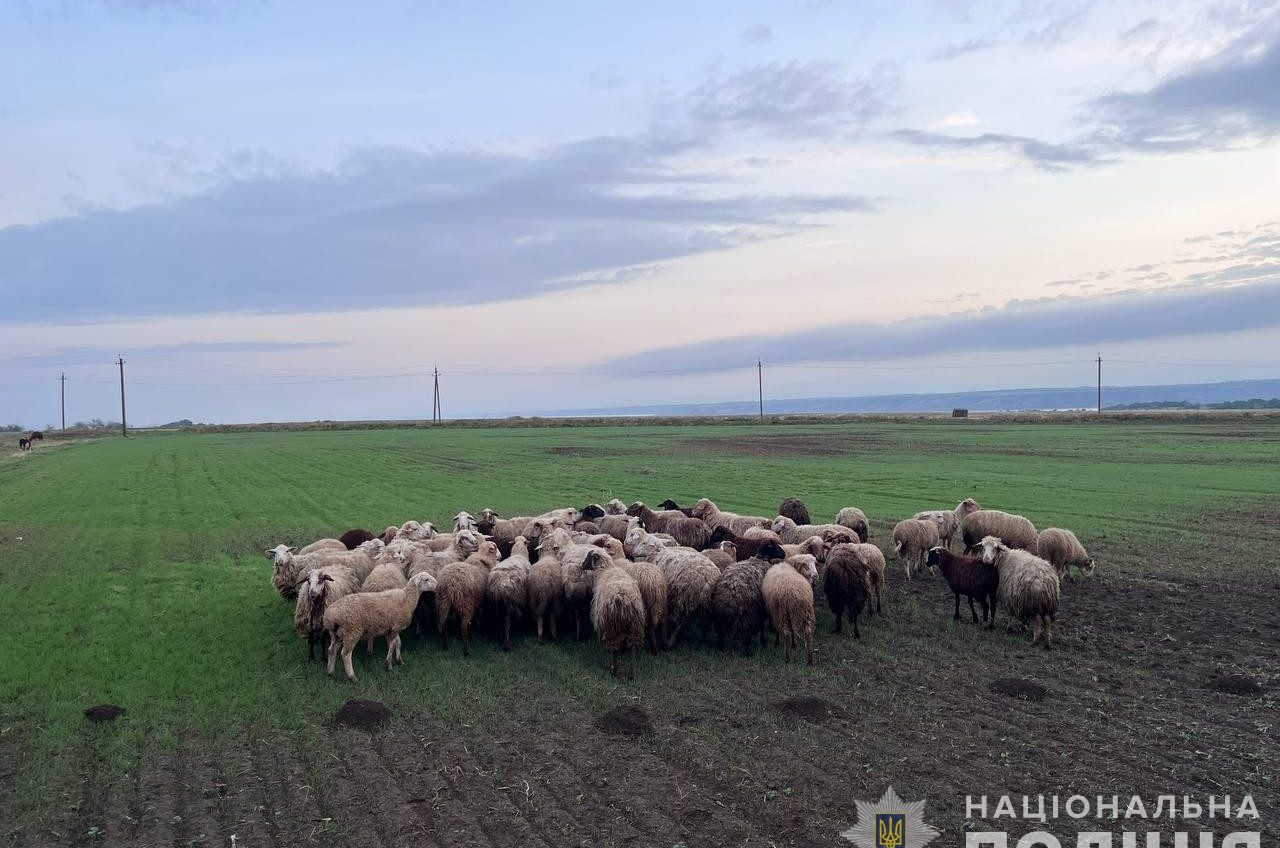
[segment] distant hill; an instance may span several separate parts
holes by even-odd
[[[160,425],[155,429],[178,429],[189,428],[196,425],[189,419],[182,419],[180,420]]]
[[[1089,409],[1095,408],[1097,401],[1096,385],[1055,388],[1019,388],[1015,389],[841,397],[766,399],[764,406],[767,414],[948,412],[957,406],[980,412]],[[1210,383],[1136,386],[1103,386],[1103,399],[1108,408],[1149,408],[1153,404],[1176,402],[1211,408],[1247,408],[1243,405],[1215,407],[1209,405],[1248,402],[1259,398],[1280,397],[1280,378]],[[696,415],[752,415],[759,409],[756,401],[726,401],[717,403],[663,404],[565,410],[543,413],[557,416]]]
[[[1218,403],[1200,404],[1183,401],[1140,402],[1107,406],[1105,410],[1126,411],[1172,409],[1196,410],[1200,409],[1235,410],[1266,409],[1280,409],[1280,398],[1263,399],[1259,398],[1252,398],[1247,400],[1231,401]]]

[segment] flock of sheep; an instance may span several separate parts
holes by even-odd
[[[465,656],[472,626],[484,608],[507,651],[513,620],[529,617],[540,641],[546,631],[555,640],[559,621],[572,621],[577,639],[589,623],[608,653],[611,674],[618,675],[619,656],[629,654],[628,676],[633,677],[640,647],[673,648],[687,623],[714,629],[720,649],[732,637],[749,655],[757,636],[764,648],[770,626],[787,657],[803,642],[807,662],[812,663],[816,596],[820,591],[834,614],[837,633],[847,616],[857,639],[863,610],[879,612],[887,581],[885,555],[872,543],[866,515],[856,507],[841,509],[832,523],[813,524],[802,501],[788,497],[774,519],[728,513],[705,497],[686,510],[668,499],[656,511],[640,502],[560,508],[534,517],[503,518],[491,509],[455,515],[452,532],[439,534],[431,523],[411,520],[380,535],[358,529],[296,549],[283,543],[265,552],[273,564],[272,584],[282,597],[295,601],[294,627],[308,642],[309,659],[320,645],[332,676],[339,655],[353,682],[352,653],[362,640],[371,654],[375,638],[387,639],[386,669],[401,661],[401,632],[435,626],[446,649],[450,624],[456,618]],[[955,620],[963,596],[977,624],[976,600],[989,627],[993,627],[997,603],[1049,647],[1060,594],[1060,580],[1072,566],[1091,573],[1094,563],[1071,531],[1055,528],[1039,531],[1025,517],[984,508],[970,497],[953,509],[923,511],[893,527],[893,548],[909,578],[917,569],[939,570],[955,594]],[[958,531],[966,553],[950,550]]]

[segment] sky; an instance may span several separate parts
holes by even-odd
[[[776,398],[1091,384],[1100,353],[1111,385],[1280,377],[1280,1],[1195,2],[781,0],[690,3],[279,2],[250,0],[5,0],[0,18],[0,424],[56,425],[64,372],[68,421],[119,418],[117,355],[124,357],[131,423],[429,418],[433,368],[439,368],[445,416],[497,416],[589,407],[752,399],[761,360],[767,396]]]

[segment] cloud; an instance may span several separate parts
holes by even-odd
[[[334,342],[198,342],[179,344],[144,346],[130,345],[125,355],[127,361],[135,357],[147,360],[229,353],[272,353],[325,350],[344,347],[346,343]],[[4,358],[0,361],[12,367],[69,366],[113,363],[120,348],[79,346],[59,348],[52,353]]]
[[[959,43],[948,45],[934,54],[934,58],[944,61],[952,60],[968,54],[993,48],[998,45],[993,39],[985,38],[976,38]]]
[[[1210,290],[1185,288],[1093,298],[1049,298],[1027,302],[1014,301],[1004,307],[883,324],[848,323],[771,336],[730,338],[652,351],[607,362],[605,368],[613,374],[666,370],[712,373],[740,368],[760,357],[767,363],[882,361],[929,354],[1016,351],[1076,345],[1142,341],[1177,336],[1214,334],[1280,326],[1280,276],[1272,282]]]
[[[1222,56],[1161,82],[1147,91],[1111,93],[1092,102],[1101,122],[1097,134],[1098,143],[1119,149],[1160,152],[1225,148],[1270,139],[1280,134],[1280,39],[1255,54]]]
[[[1028,161],[1037,168],[1048,171],[1059,172],[1082,166],[1095,166],[1106,161],[1094,150],[1086,146],[1067,144],[1056,144],[1029,137],[996,133],[985,133],[974,136],[956,136],[917,129],[900,129],[889,134],[892,138],[913,145],[939,150],[959,150],[992,149],[1008,152]]]
[[[690,145],[656,137],[600,137],[523,155],[476,150],[372,149],[357,153],[333,170],[306,172],[291,170],[227,179],[209,190],[166,203],[123,210],[91,209],[75,216],[0,230],[0,294],[7,305],[2,322],[237,311],[328,311],[377,306],[476,303],[524,296],[584,275],[679,258],[807,229],[831,214],[870,210],[867,198],[835,194],[764,195],[736,193],[707,174],[675,172],[669,158]]]
[[[930,125],[929,129],[933,131],[963,127],[970,127],[978,125],[982,122],[972,111],[965,110],[959,112],[951,113]]]
[[[768,42],[773,39],[773,29],[768,25],[760,24],[756,24],[746,27],[740,34],[740,38],[745,42],[751,44],[758,44]]]
[[[782,137],[826,136],[861,129],[868,121],[885,113],[898,86],[897,72],[892,66],[882,65],[867,79],[849,79],[839,64],[823,61],[793,62],[761,64],[728,74],[715,73],[678,102],[681,118],[706,131],[716,132],[754,130]]]

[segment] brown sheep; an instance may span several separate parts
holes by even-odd
[[[910,580],[913,568],[923,568],[928,551],[939,544],[938,526],[932,522],[918,519],[906,519],[897,523],[893,532],[894,548],[903,563],[907,579]]]
[[[638,653],[643,644],[646,626],[646,611],[639,584],[627,569],[614,563],[602,550],[599,556],[588,557],[584,562],[585,569],[600,569],[593,582],[594,590],[590,604],[590,619],[593,627],[610,658],[609,668],[613,676],[618,676],[618,657],[620,652],[628,652],[630,657],[628,679],[634,679]]]
[[[1072,531],[1059,528],[1046,528],[1038,534],[1036,551],[1037,555],[1052,565],[1060,578],[1067,576],[1071,566],[1075,566],[1084,574],[1092,574],[1095,567],[1094,561]]]
[[[665,533],[671,536],[682,546],[700,549],[706,546],[710,530],[706,524],[698,519],[689,517],[678,511],[655,512],[642,502],[635,502],[627,510],[628,515],[638,518],[642,526],[650,533]]]
[[[780,640],[785,648],[785,659],[789,663],[792,649],[801,640],[805,646],[806,664],[813,665],[812,645],[816,623],[814,604],[813,582],[817,580],[816,569],[810,564],[806,564],[806,569],[813,569],[810,573],[802,574],[796,567],[801,564],[799,559],[792,562],[778,562],[768,569],[762,583],[762,592],[770,620],[776,633],[775,645]]]
[[[835,617],[834,632],[842,632],[843,618],[846,612],[852,624],[855,638],[860,638],[859,617],[868,601],[872,579],[871,572],[857,548],[857,544],[842,543],[834,546],[828,553],[823,575],[824,594]]]
[[[1012,514],[998,510],[982,509],[970,513],[961,522],[962,540],[967,554],[973,554],[986,536],[994,536],[1000,538],[1008,547],[1024,549],[1035,553],[1038,536],[1036,529],[1030,520],[1020,515]]]
[[[810,518],[810,514],[806,506],[802,500],[793,497],[789,497],[782,501],[778,509],[777,514],[784,516],[792,520],[796,525],[804,525],[812,523]]]
[[[452,562],[442,568],[437,579],[436,605],[437,623],[440,635],[442,651],[448,649],[447,623],[451,615],[456,615],[459,621],[464,656],[469,656],[469,635],[472,622],[484,598],[489,572],[498,563],[498,549],[496,544],[485,540],[464,562]]]

